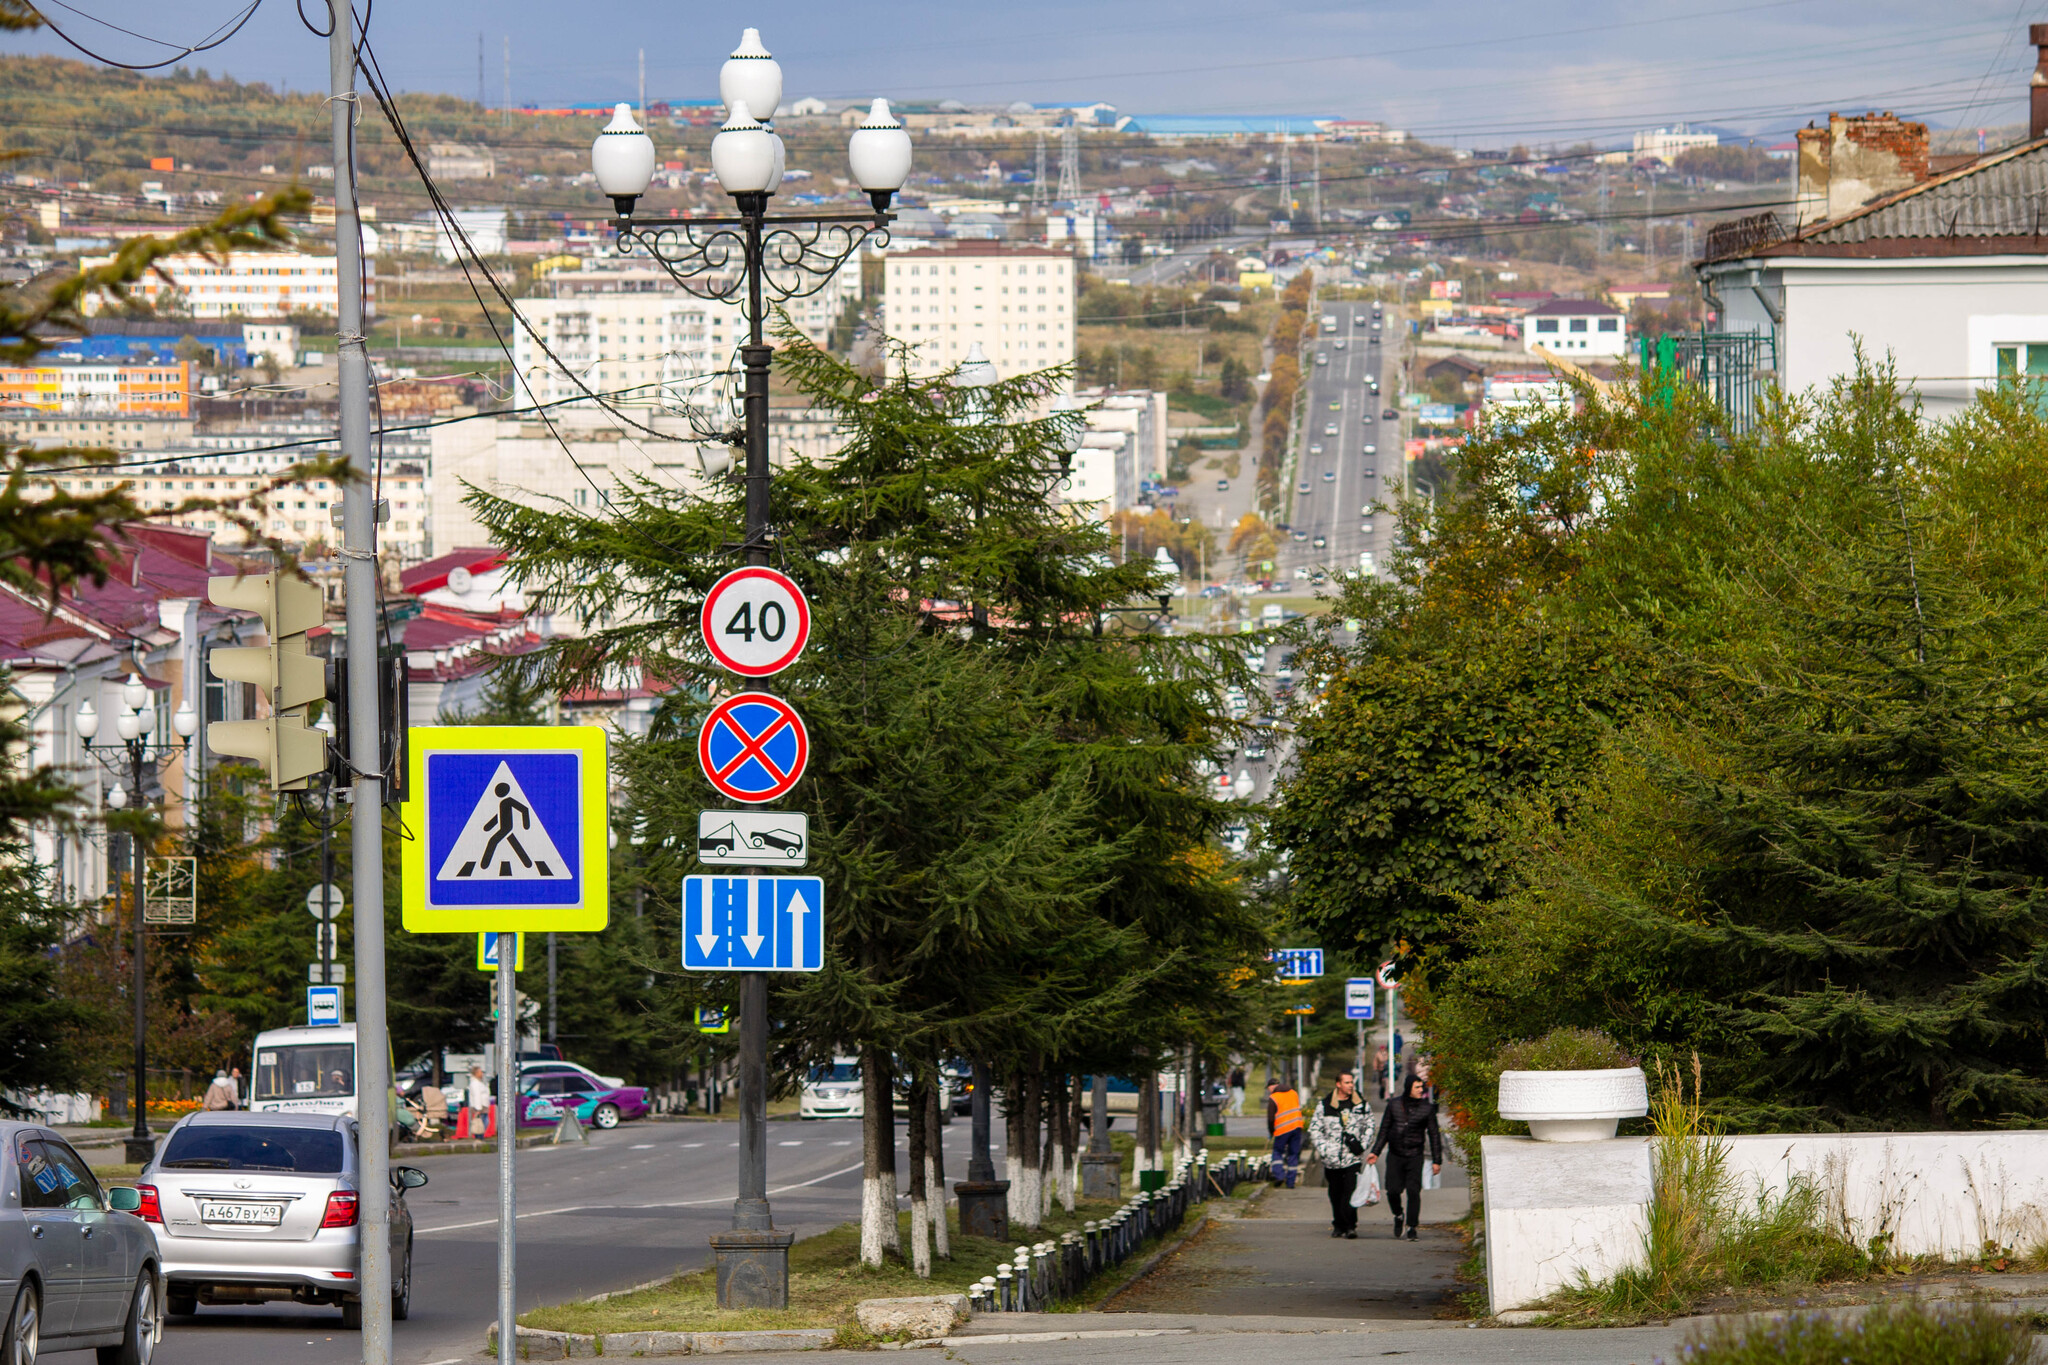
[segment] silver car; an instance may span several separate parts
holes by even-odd
[[[4,1365],[33,1365],[42,1346],[61,1351],[97,1347],[100,1365],[148,1365],[161,1334],[162,1310],[156,1247],[147,1227],[130,1213],[139,1203],[133,1189],[104,1190],[83,1159],[56,1133],[33,1123],[0,1122],[7,1159],[0,1177],[0,1303],[7,1304]]]
[[[225,1111],[195,1113],[178,1122],[139,1179],[140,1216],[153,1226],[170,1314],[190,1315],[200,1306],[279,1300],[339,1306],[347,1329],[361,1326],[358,1131],[355,1119],[343,1114]],[[393,1318],[403,1321],[410,1313],[412,1222],[404,1192],[428,1183],[424,1171],[393,1166],[390,1230]]]

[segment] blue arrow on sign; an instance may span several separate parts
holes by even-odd
[[[686,970],[818,972],[823,966],[823,882],[819,877],[764,877],[692,875],[683,880],[682,955]]]

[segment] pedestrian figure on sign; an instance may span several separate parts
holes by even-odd
[[[1270,1081],[1267,1105],[1269,1129],[1273,1142],[1273,1179],[1289,1188],[1295,1188],[1298,1174],[1304,1127],[1300,1094],[1289,1084],[1279,1081]]]
[[[1332,1237],[1355,1238],[1359,1211],[1350,1202],[1358,1181],[1371,1131],[1370,1111],[1357,1098],[1353,1074],[1348,1070],[1338,1073],[1332,1093],[1317,1102],[1307,1129],[1308,1137],[1324,1167],[1333,1223]]]
[[[524,867],[532,868],[533,861],[521,845],[512,828],[514,811],[520,816],[520,829],[531,828],[531,811],[525,804],[511,797],[509,784],[500,781],[493,789],[493,794],[500,798],[498,812],[484,827],[494,830],[478,861],[487,869],[498,846],[503,841],[517,855]],[[509,862],[505,865],[504,874],[509,875]]]
[[[1388,1102],[1367,1163],[1376,1163],[1383,1150],[1389,1155],[1383,1184],[1394,1220],[1394,1236],[1401,1236],[1405,1192],[1407,1239],[1417,1240],[1425,1136],[1428,1144],[1431,1174],[1440,1173],[1442,1160],[1442,1140],[1435,1102],[1427,1097],[1427,1084],[1420,1076],[1408,1076],[1404,1093]]]

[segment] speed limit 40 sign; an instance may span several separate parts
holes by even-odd
[[[700,618],[703,640],[714,659],[723,667],[747,677],[763,677],[782,671],[795,661],[807,643],[810,621],[807,601],[795,583],[785,575],[768,567],[750,566],[734,570],[717,581],[705,598]]]

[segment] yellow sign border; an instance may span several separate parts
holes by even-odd
[[[403,928],[413,933],[552,932],[596,932],[607,927],[609,906],[608,874],[610,845],[607,732],[597,726],[433,726],[408,729],[408,799],[399,810],[403,824],[400,863]],[[577,752],[582,756],[581,837],[582,900],[579,904],[496,908],[476,906],[441,908],[429,906],[426,841],[429,819],[426,767],[429,754],[478,751]]]
[[[487,959],[487,945],[492,934],[503,931],[479,931],[477,938],[477,967],[482,972],[495,972],[499,970],[499,965]],[[515,946],[515,962],[513,970],[515,974],[524,970],[524,954],[527,937],[526,933],[514,932]]]

